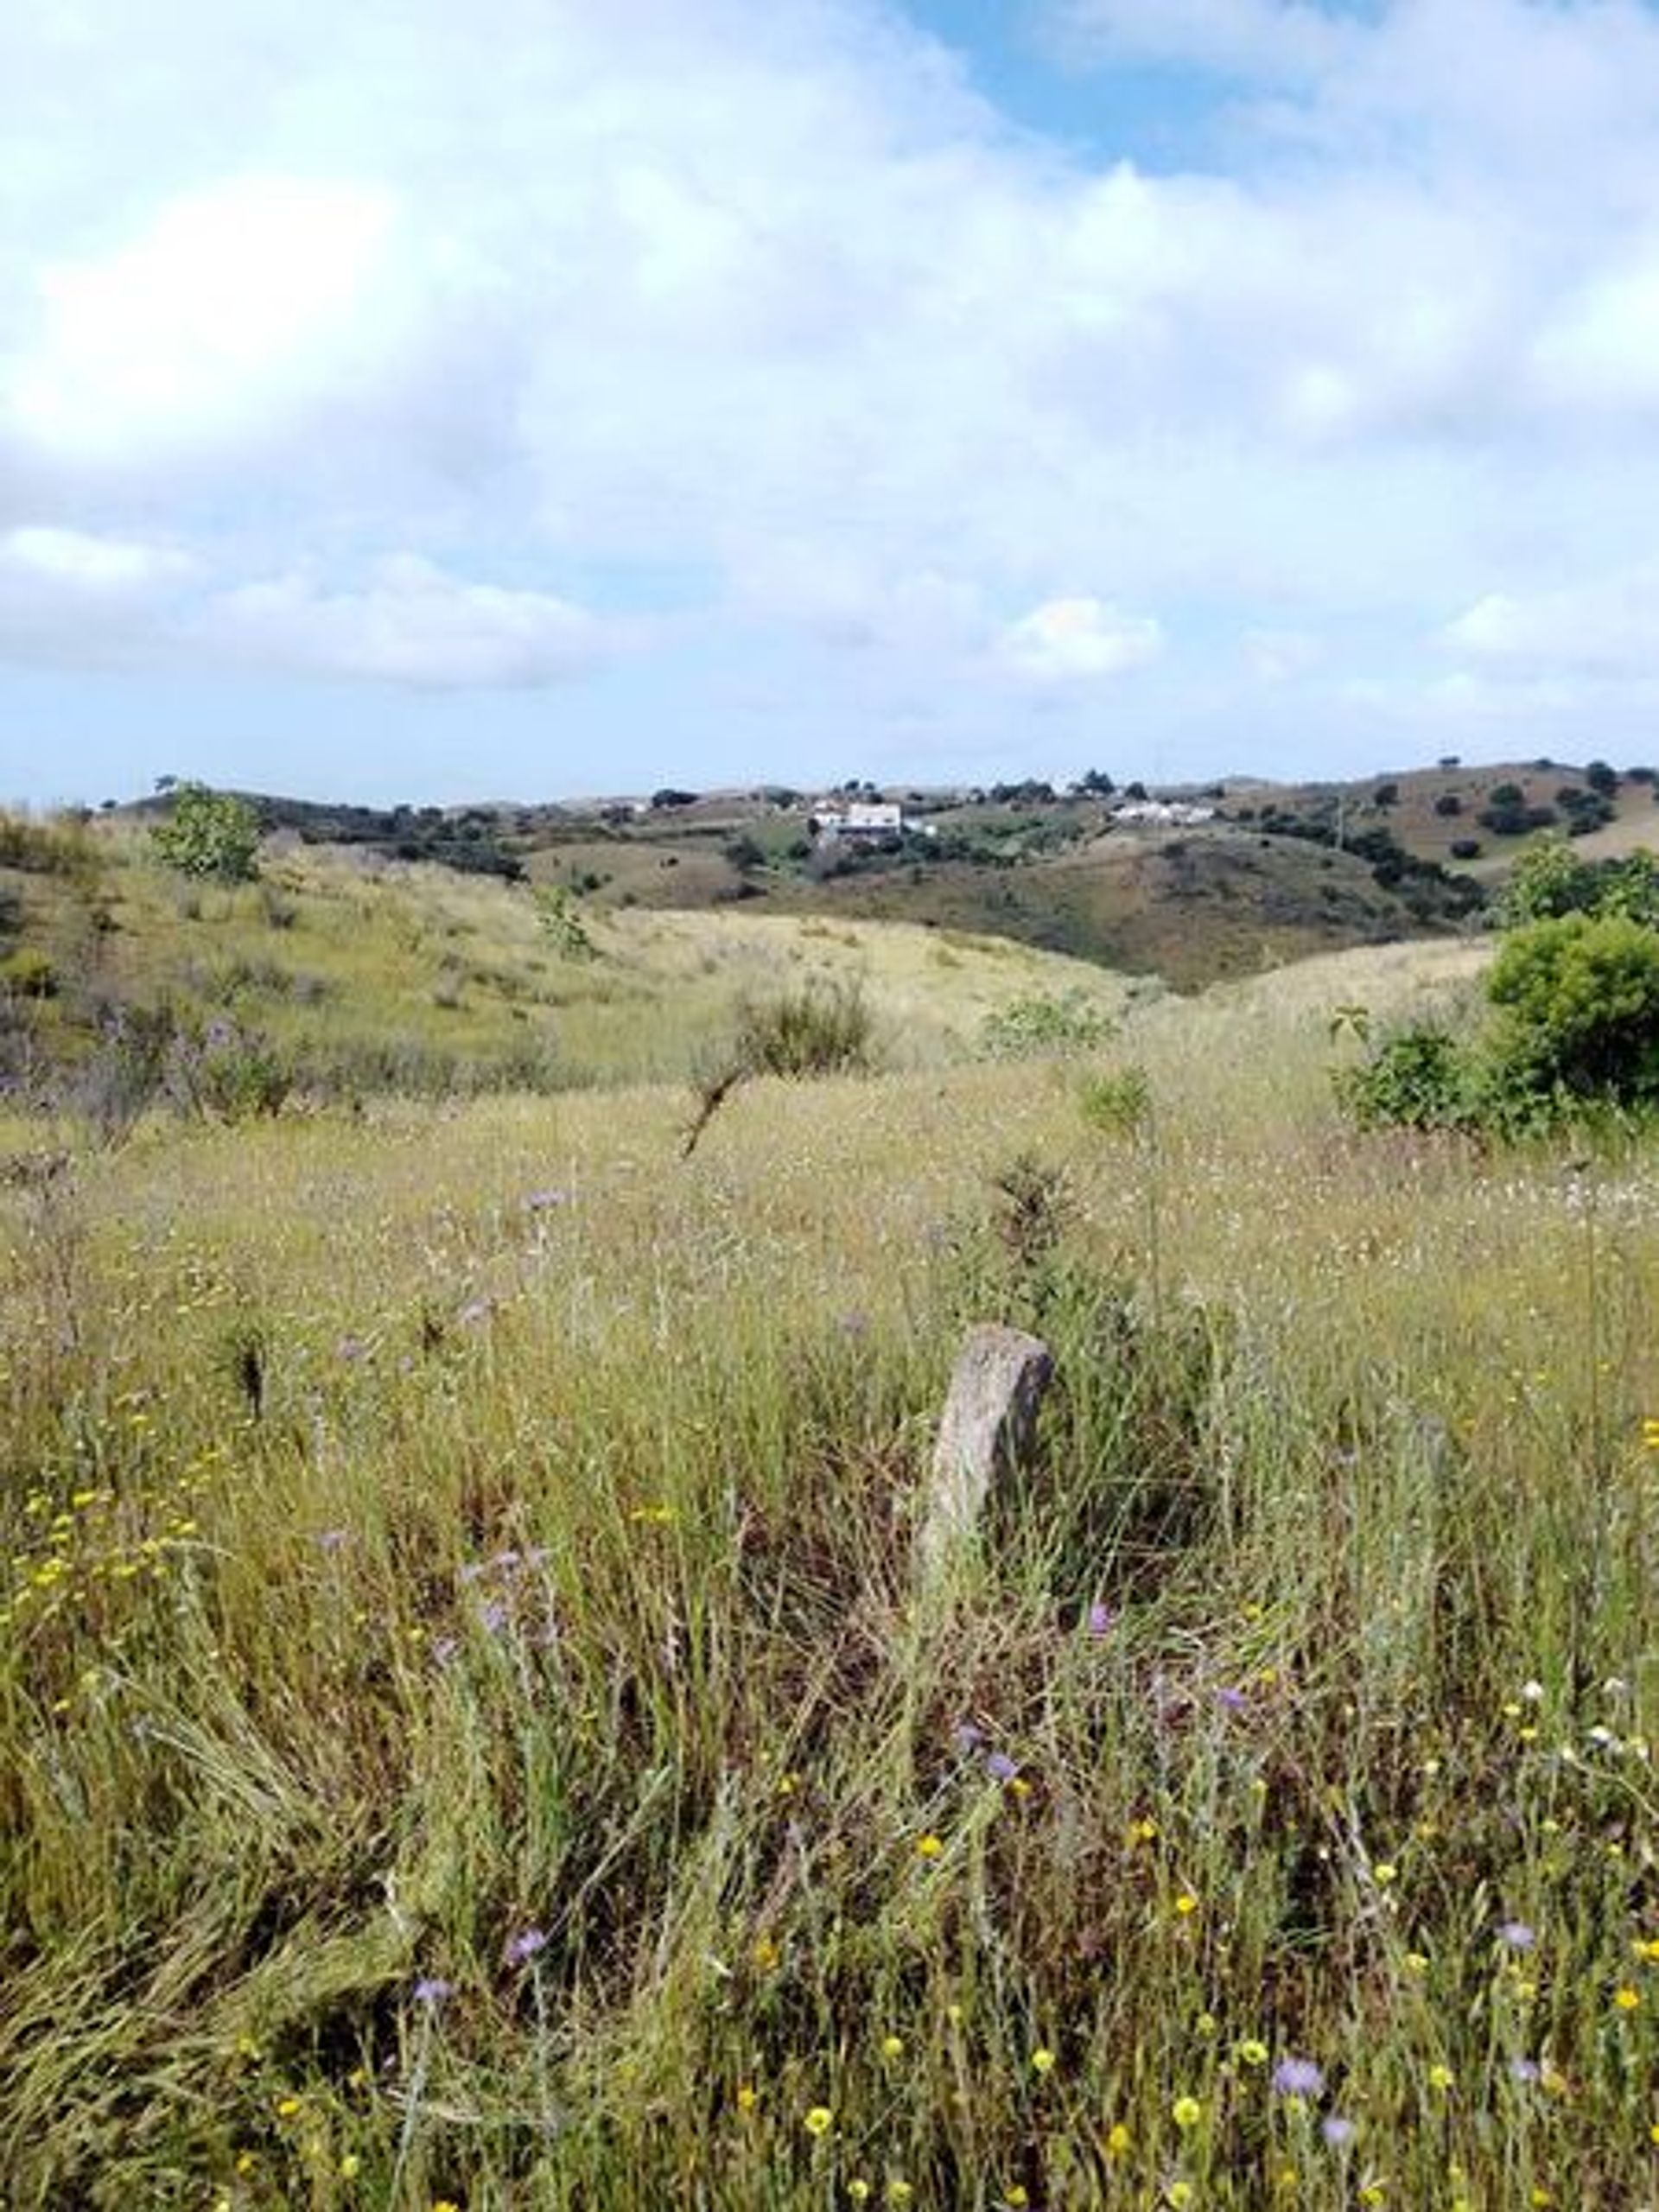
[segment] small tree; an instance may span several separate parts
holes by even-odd
[[[187,783],[178,787],[169,818],[151,830],[156,852],[168,866],[188,876],[230,882],[249,881],[257,878],[261,828],[257,810],[249,802],[231,793],[216,792],[200,783]]]

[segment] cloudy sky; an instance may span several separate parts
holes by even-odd
[[[0,798],[124,797],[165,772],[321,794],[435,799],[817,779],[1370,771],[1436,757],[1659,755],[1659,9],[1631,0],[24,0],[0,10]]]

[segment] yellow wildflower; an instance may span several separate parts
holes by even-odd
[[[1191,2206],[1194,2198],[1193,2184],[1185,2180],[1178,2180],[1170,2183],[1166,2191],[1166,2202],[1177,2212],[1181,2212],[1181,2209]]]
[[[361,2159],[356,2153],[347,2153],[341,2158],[338,2169],[340,2178],[348,2181],[357,2178],[361,2168]]]
[[[1172,2115],[1178,2127],[1187,2132],[1198,2126],[1203,2117],[1203,2107],[1198,2100],[1190,2095],[1183,2095],[1176,2100],[1172,2107]]]
[[[1429,2068],[1427,2078],[1431,2088],[1438,2091],[1446,2091],[1454,2086],[1455,2077],[1452,2069],[1442,2063],[1438,2063]]]
[[[1119,2122],[1114,2124],[1109,2132],[1106,2139],[1106,2148],[1109,2155],[1115,2158],[1128,2156],[1133,2146],[1132,2133],[1125,2124]]]
[[[833,2124],[833,2113],[830,2108],[821,2106],[815,2106],[807,2111],[804,2123],[808,2133],[820,2139],[829,2132]]]
[[[1266,2044],[1251,2037],[1241,2043],[1237,2048],[1237,2055],[1242,2063],[1248,2066],[1258,2068],[1266,2064],[1269,2054]]]
[[[1199,1899],[1190,1891],[1184,1891],[1176,1897],[1174,1909],[1179,1916],[1190,1916],[1199,1911]]]
[[[1023,2212],[1023,2208],[1029,2207],[1030,2200],[1028,2192],[1022,2184],[1014,2183],[1005,2191],[1004,2202],[1010,2209],[1010,2212]]]
[[[743,2083],[736,2090],[734,2101],[739,2111],[746,2113],[753,2111],[759,2101],[758,2092],[752,2084]]]
[[[914,1848],[917,1855],[925,1860],[936,1859],[942,1854],[944,1847],[941,1839],[937,1834],[930,1832],[924,1834],[917,1840]]]
[[[894,2060],[902,2056],[904,2050],[903,2039],[895,2034],[890,2034],[882,2039],[880,2048],[882,2056],[888,2060]]]
[[[902,2178],[894,2178],[889,2182],[887,2190],[887,2200],[889,2204],[897,2207],[907,2206],[912,2202],[914,2195],[913,2186]]]
[[[1398,1879],[1398,1868],[1391,1862],[1377,1862],[1372,1868],[1373,1881],[1380,1888],[1388,1888]]]
[[[1032,2053],[1031,2061],[1032,2069],[1040,2076],[1045,2076],[1052,2072],[1056,2063],[1056,2055],[1052,2050],[1046,2047],[1039,2047]]]
[[[1614,1994],[1613,2002],[1616,2008],[1623,2012],[1630,2012],[1638,2008],[1642,2002],[1640,1992],[1627,1985],[1618,1989]]]

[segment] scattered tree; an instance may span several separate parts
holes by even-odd
[[[230,882],[251,881],[257,877],[261,827],[257,811],[247,800],[194,782],[177,785],[170,817],[150,832],[157,854],[167,865],[187,876]]]

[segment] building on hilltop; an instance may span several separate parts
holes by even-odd
[[[836,800],[814,807],[809,826],[820,837],[836,837],[854,841],[875,841],[900,837],[907,827],[900,804],[892,802]]]

